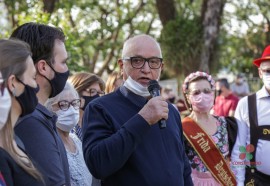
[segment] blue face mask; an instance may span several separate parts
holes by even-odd
[[[25,86],[24,91],[21,95],[17,96],[16,95],[14,91],[13,94],[15,97],[15,98],[19,103],[21,107],[22,111],[21,115],[20,116],[22,117],[33,112],[35,109],[38,103],[38,100],[36,95],[39,90],[39,86],[38,86],[35,88],[32,87],[23,83],[22,81],[17,78],[19,82],[20,82]]]
[[[84,106],[80,109],[84,110],[85,110],[85,109],[88,104],[89,103],[93,100],[99,97],[100,97],[99,94],[94,95],[96,96],[81,96],[83,97],[85,101]]]
[[[44,76],[49,82],[51,86],[52,89],[49,98],[55,97],[57,95],[63,90],[67,80],[69,76],[69,70],[63,73],[58,72],[53,69],[52,66],[47,63],[54,72],[55,73],[54,78],[50,80],[46,77]]]

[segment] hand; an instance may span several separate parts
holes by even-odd
[[[159,120],[164,119],[168,119],[168,114],[169,110],[168,108],[168,104],[163,97],[159,96],[158,96],[149,100],[147,104],[140,110],[138,114],[139,114],[147,121],[149,125],[152,125],[158,122]]]

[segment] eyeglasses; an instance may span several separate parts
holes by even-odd
[[[193,90],[188,92],[189,95],[198,95],[202,93],[203,92],[205,94],[211,94],[214,90],[210,88],[204,88],[206,89],[198,90]]]
[[[81,104],[81,100],[80,99],[76,99],[70,102],[66,100],[62,100],[58,102],[58,105],[61,110],[65,111],[69,109],[70,105],[72,105],[76,110],[80,108]]]
[[[149,58],[137,57],[126,57],[128,58],[123,58],[123,60],[130,60],[131,64],[132,67],[137,69],[141,69],[145,64],[146,60],[147,61],[150,68],[153,69],[159,69],[161,66],[163,60],[162,58],[154,57]]]
[[[98,96],[102,96],[106,93],[103,91],[99,91],[93,88],[89,88],[91,89],[86,89],[84,90],[90,94],[90,96],[94,96],[98,94],[100,95]]]

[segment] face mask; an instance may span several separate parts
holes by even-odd
[[[58,117],[56,124],[57,127],[63,131],[68,132],[69,132],[75,127],[79,120],[79,109],[74,109],[74,107],[70,105],[69,109],[65,111],[61,110],[56,111],[56,113]]]
[[[58,72],[53,69],[51,65],[48,64],[52,70],[53,70],[55,74],[53,79],[49,80],[48,78],[44,76],[49,82],[51,86],[52,90],[50,95],[49,98],[55,97],[57,95],[63,90],[69,75],[69,70],[63,73]]]
[[[80,109],[84,110],[85,110],[85,109],[88,104],[89,103],[93,100],[99,97],[100,97],[99,94],[94,95],[96,96],[81,96],[83,97],[85,101],[84,106]]]
[[[24,84],[22,81],[18,80],[25,86],[24,91],[21,95],[18,96],[17,97],[15,92],[13,92],[13,94],[15,97],[15,98],[19,103],[21,107],[22,111],[21,115],[20,116],[22,117],[33,112],[35,109],[38,103],[38,100],[36,95],[39,90],[39,86],[35,87],[37,88],[29,87],[31,86]]]
[[[199,112],[204,113],[209,112],[213,105],[214,97],[212,93],[210,94],[201,93],[198,95],[190,95],[190,99],[192,106],[193,110]]]
[[[263,73],[262,77],[263,81],[264,84],[267,89],[270,89],[270,74],[268,73]]]
[[[148,91],[147,87],[142,86],[142,85],[134,80],[129,76],[127,80],[125,81],[124,86],[131,91],[136,94],[144,97],[149,97],[150,95],[149,91]]]
[[[0,114],[1,112],[0,117],[0,131],[3,128],[6,123],[11,106],[11,98],[9,93],[7,89],[8,88],[5,88],[2,97],[0,94]]]

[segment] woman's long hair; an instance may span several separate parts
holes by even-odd
[[[18,77],[22,76],[26,69],[26,60],[31,54],[30,48],[28,44],[24,42],[17,40],[10,40],[0,39],[0,70],[6,85],[7,85],[7,80],[10,75],[14,75]],[[2,135],[0,137],[3,142],[3,147],[10,155],[19,166],[28,173],[38,180],[43,181],[42,177],[38,170],[35,167],[31,161],[28,156],[21,157],[16,150],[14,145],[14,131],[11,119],[11,110],[10,112],[7,121],[5,125],[2,129]],[[28,161],[24,160],[27,159]]]

